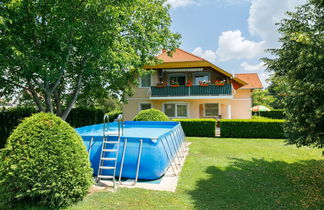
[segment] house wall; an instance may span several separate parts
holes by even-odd
[[[228,106],[229,104],[231,108],[231,119],[251,119],[251,113],[249,110],[251,107],[251,99],[247,98],[220,99],[204,99],[182,100],[176,100],[178,99],[170,100],[151,100],[144,98],[141,99],[132,99],[128,101],[128,105],[127,103],[123,107],[124,120],[132,120],[139,111],[139,107],[140,103],[148,102],[146,103],[152,103],[152,108],[158,109],[163,111],[163,103],[188,103],[188,118],[207,118],[203,116],[203,104],[208,103],[220,103],[220,114],[222,119],[229,119]]]
[[[202,99],[180,100],[176,99],[168,100],[149,100],[150,88],[146,88],[134,87],[136,93],[129,99],[128,103],[123,106],[123,114],[125,120],[132,120],[139,111],[139,107],[140,103],[152,103],[152,107],[163,111],[163,104],[169,102],[183,102],[188,104],[189,106],[188,110],[189,114],[188,118],[205,118],[202,114],[203,108],[203,104],[208,103],[220,103],[220,112],[221,118],[226,119],[229,117],[228,109],[230,105],[232,119],[251,119],[251,111],[248,110],[252,107],[252,103],[251,94],[252,94],[251,89],[238,89],[234,95],[233,94],[233,99]],[[158,81],[158,72],[153,70],[151,77],[151,85],[154,86]]]

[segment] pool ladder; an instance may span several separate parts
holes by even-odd
[[[106,114],[104,117],[103,130],[103,136],[102,147],[99,164],[97,177],[96,181],[98,182],[102,180],[112,180],[113,182],[113,187],[116,188],[116,170],[118,158],[118,154],[120,141],[121,137],[123,134],[123,125],[124,127],[123,119],[122,115],[119,115],[117,119],[118,125],[117,133],[113,133],[113,134],[117,134],[117,141],[115,141],[109,140],[109,115]],[[113,171],[113,175],[104,175],[103,171]],[[114,157],[106,157],[110,154],[115,154]],[[109,145],[116,145],[110,149]],[[106,166],[106,162],[110,162],[109,166]]]

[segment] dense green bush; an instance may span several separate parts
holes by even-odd
[[[236,120],[232,120],[222,119],[220,122],[221,135],[222,137],[243,138],[284,138],[283,126],[285,122],[285,120],[278,120],[270,119],[266,120],[262,119],[258,119]]]
[[[136,121],[168,121],[169,119],[164,113],[159,110],[155,109],[146,109],[148,110],[143,110],[138,113],[133,120]]]
[[[3,148],[6,140],[9,136],[11,132],[24,118],[32,115],[32,114],[38,112],[33,108],[11,108],[9,109],[4,109],[0,111],[0,148]],[[100,109],[79,107],[72,109],[67,119],[67,121],[71,126],[76,127],[80,127],[89,125],[94,124],[99,124],[103,122],[103,118],[104,114],[103,110]]]
[[[182,127],[184,131],[186,136],[205,137],[215,137],[216,121],[215,119],[173,119],[173,121],[180,122]]]
[[[252,119],[265,120],[272,119],[270,118],[264,117],[257,115],[252,115]]]
[[[120,114],[122,114],[122,111],[120,110],[113,110],[115,111],[108,112],[107,115],[109,115],[109,121],[112,122],[116,119],[117,119]]]
[[[261,115],[259,116],[275,119],[285,119],[284,110],[285,109],[274,109],[270,111],[265,111],[258,113],[260,112],[254,112],[253,115],[257,115],[257,116]]]
[[[85,107],[79,107],[72,109],[66,120],[71,126],[76,127],[80,127],[88,125],[97,124],[99,124],[103,122],[104,112],[102,109],[91,108]]]
[[[0,192],[2,201],[12,204],[18,200],[32,201],[38,204],[50,207],[66,206],[83,198],[87,193],[92,181],[92,171],[86,150],[81,138],[71,126],[60,118],[52,114],[46,113],[39,113],[24,119],[9,137],[5,147],[0,154]]]
[[[6,139],[8,138],[12,130],[20,123],[22,119],[31,115],[37,111],[33,108],[11,108],[7,109],[4,109],[0,111],[0,148],[3,148],[5,144]]]

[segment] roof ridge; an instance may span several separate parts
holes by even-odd
[[[253,73],[252,72],[250,73],[234,73],[237,74],[259,74],[257,72]]]
[[[195,57],[203,60],[204,61],[208,61],[203,58],[193,54],[184,50],[180,48],[175,48],[183,52]]]

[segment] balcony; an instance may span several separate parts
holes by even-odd
[[[151,89],[151,98],[164,98],[175,97],[196,98],[204,96],[204,97],[213,98],[227,98],[232,96],[232,88],[231,84],[226,84],[223,86],[217,86],[213,85],[205,86],[194,85],[190,87],[184,86],[174,87],[168,86],[164,87],[160,87],[152,86]]]

